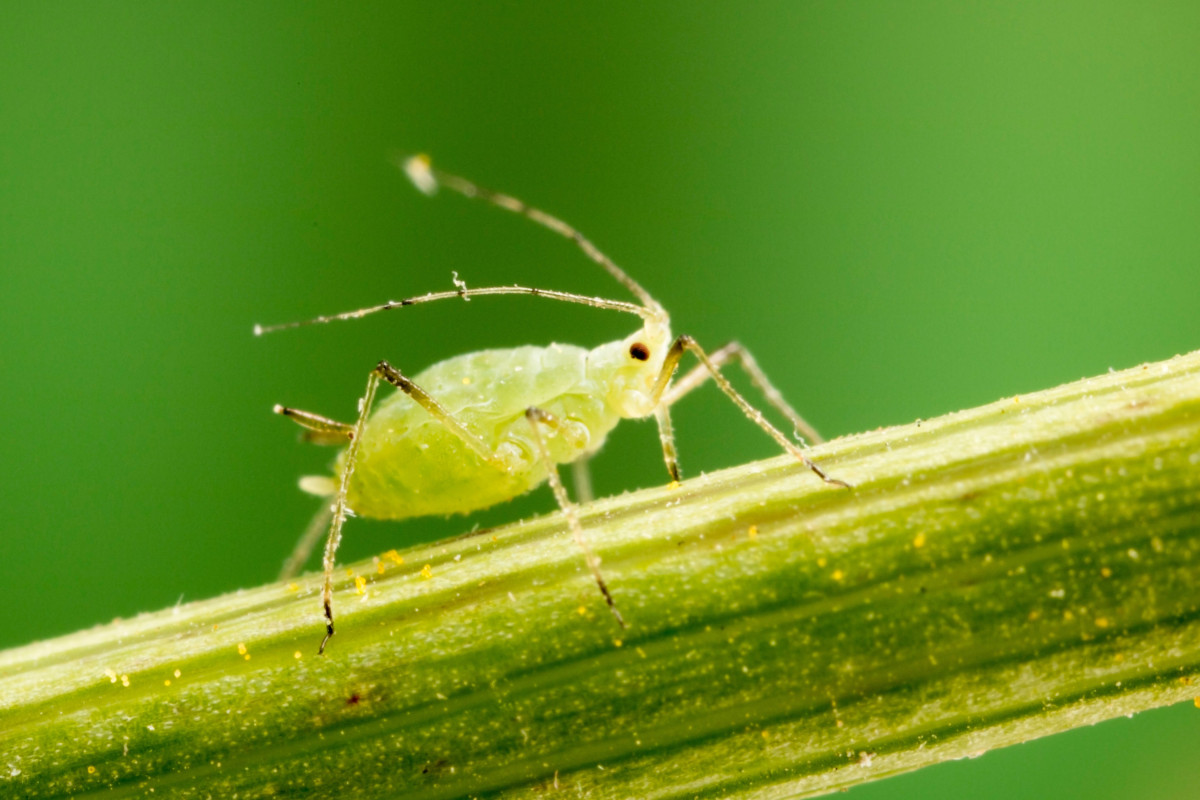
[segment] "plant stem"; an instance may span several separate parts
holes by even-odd
[[[830,474],[855,484],[851,490],[828,486],[788,457],[753,463],[686,482],[593,503],[582,509],[584,526],[630,629],[615,626],[558,514],[353,565],[364,593],[346,576],[337,591],[338,634],[320,659],[319,575],[197,602],[0,654],[0,795],[35,798],[70,796],[256,797],[270,795],[376,798],[541,797],[554,786],[593,798],[794,797],[820,793],[1195,696],[1200,675],[1200,353],[930,420],[845,438],[810,451]]]

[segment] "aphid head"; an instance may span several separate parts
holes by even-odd
[[[669,319],[661,309],[648,309],[643,327],[623,339],[601,345],[593,350],[588,357],[588,374],[604,387],[606,403],[620,416],[628,418],[643,418],[653,413],[655,405],[654,390],[662,371],[664,361],[672,342]]]

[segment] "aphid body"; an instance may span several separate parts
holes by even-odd
[[[553,462],[563,464],[593,455],[621,418],[644,417],[653,412],[652,389],[671,341],[665,325],[655,325],[658,331],[641,330],[624,341],[608,343],[591,350],[565,344],[484,350],[443,360],[412,378],[464,427],[493,448],[495,459],[487,460],[403,391],[378,401],[363,433],[347,497],[348,506],[360,517],[392,519],[471,512],[509,500],[541,485],[548,478],[548,465],[541,459],[526,412],[532,405],[559,420],[557,429],[545,433],[545,445]],[[651,356],[642,361],[629,354],[636,344],[648,349]],[[347,451],[343,451],[334,470],[339,475],[345,465]]]
[[[326,513],[317,517],[284,569],[285,576],[298,571],[328,521],[323,598],[327,630],[321,649],[333,634],[332,581],[334,558],[347,514],[386,519],[466,513],[509,500],[549,481],[600,590],[620,624],[624,625],[583,534],[575,507],[558,476],[555,464],[585,464],[621,419],[656,416],[667,470],[673,482],[680,479],[668,407],[709,378],[755,423],[827,483],[848,486],[828,476],[738,393],[719,370],[722,364],[737,360],[771,404],[792,422],[797,437],[819,438],[767,380],[747,351],[735,342],[707,355],[689,336],[672,337],[668,314],[651,295],[572,227],[511,197],[483,189],[463,179],[434,169],[424,156],[405,161],[405,170],[419,189],[431,194],[439,184],[524,216],[568,238],[640,300],[636,303],[519,286],[469,288],[455,277],[457,290],[433,293],[331,316],[266,328],[256,327],[256,333],[365,315],[440,300],[506,294],[528,295],[636,314],[642,326],[624,339],[589,349],[563,344],[485,350],[453,357],[430,366],[410,379],[384,360],[371,371],[355,425],[345,424],[308,412],[277,406],[275,410],[307,428],[310,442],[344,445],[330,476],[311,476],[300,481],[306,491],[333,499]],[[701,363],[672,385],[674,374],[684,353],[692,352]],[[400,391],[375,402],[379,381],[390,383]]]

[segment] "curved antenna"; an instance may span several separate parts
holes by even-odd
[[[641,301],[644,306],[661,314],[663,309],[647,291],[576,229],[560,219],[527,204],[517,198],[481,187],[461,177],[433,167],[429,155],[419,154],[405,159],[402,164],[403,170],[418,190],[427,195],[433,195],[440,184],[471,199],[478,199],[500,208],[523,216],[540,225],[573,241],[592,260],[603,268]]]
[[[656,311],[652,308],[645,308],[634,303],[529,287],[511,286],[468,288],[461,284],[455,291],[435,292],[347,312],[304,320],[267,326],[255,325],[253,331],[256,336],[281,330],[335,321],[357,319],[373,313],[442,300],[460,298],[466,301],[473,297],[495,295],[526,295],[634,314],[645,320],[656,319]]]

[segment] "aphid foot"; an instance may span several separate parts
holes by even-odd
[[[334,628],[331,605],[327,600],[324,604],[325,615],[327,620],[326,633],[321,643],[318,651],[318,655],[323,655],[326,646],[328,642],[334,634]]]

